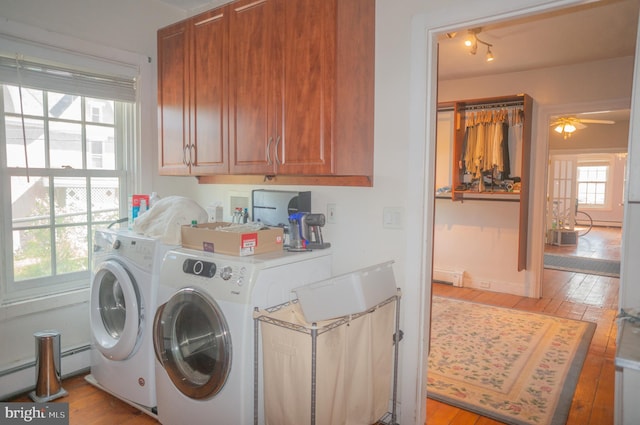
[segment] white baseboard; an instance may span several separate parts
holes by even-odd
[[[499,293],[521,296],[531,296],[519,290],[524,290],[521,284],[517,284],[510,282],[500,281],[493,279],[481,279],[479,280],[465,279],[464,283],[464,287]]]
[[[26,364],[0,373],[0,400],[5,400],[14,396],[25,393],[35,388],[36,375],[35,362],[31,362]],[[63,377],[75,375],[83,371],[89,371],[90,367],[90,346],[86,346],[74,348],[61,353],[61,372]]]

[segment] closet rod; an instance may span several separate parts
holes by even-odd
[[[462,106],[458,109],[461,111],[481,109],[500,108],[514,106],[524,106],[524,100],[515,100],[514,101],[510,101],[491,103],[474,104],[470,104]]]

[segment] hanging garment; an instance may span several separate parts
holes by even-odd
[[[500,109],[473,110],[465,113],[465,130],[459,167],[464,174],[471,174],[475,180],[484,174],[492,173],[494,178],[503,179],[507,177],[520,177],[522,162],[521,154],[522,150],[522,109]]]

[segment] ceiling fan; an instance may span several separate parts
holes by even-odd
[[[571,134],[577,130],[583,129],[587,127],[585,124],[615,124],[615,121],[611,120],[585,119],[574,117],[559,117],[553,121],[550,127],[553,127],[556,132],[563,135],[565,140],[572,135]]]

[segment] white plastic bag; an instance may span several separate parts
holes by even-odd
[[[133,226],[133,231],[140,233],[146,236],[159,239],[164,243],[172,245],[177,245],[181,244],[181,226],[191,224],[194,219],[199,223],[203,223],[208,221],[208,214],[199,204],[189,198],[178,196],[170,196],[158,200],[151,209],[135,219]]]

